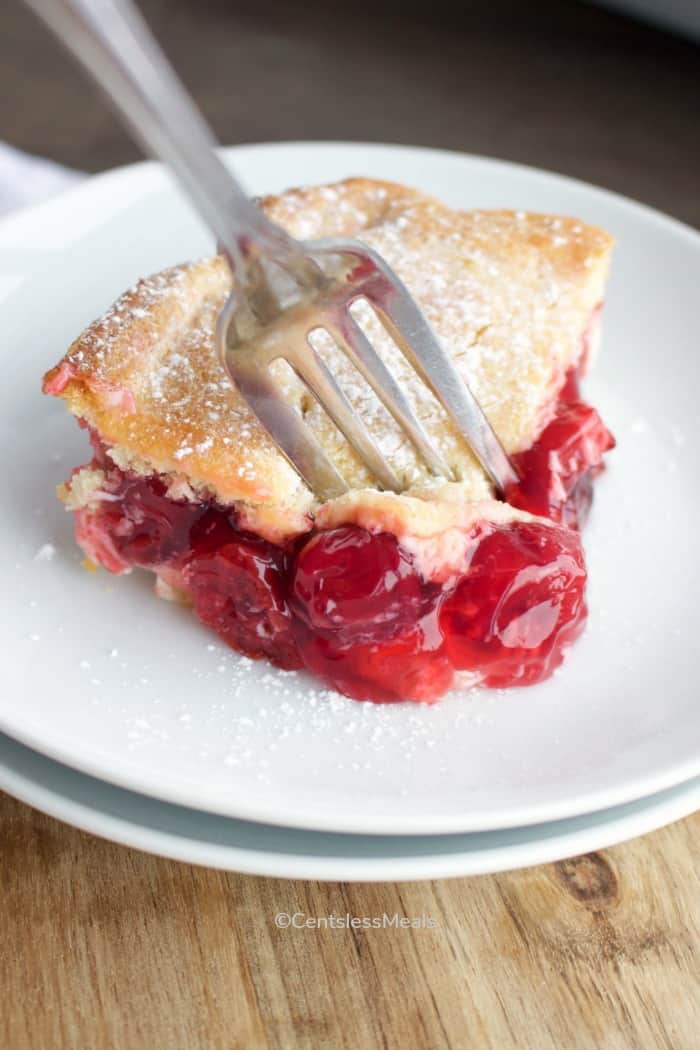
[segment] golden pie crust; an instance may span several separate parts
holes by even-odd
[[[96,430],[121,468],[164,474],[225,505],[235,505],[249,527],[276,540],[307,528],[311,514],[319,523],[392,517],[393,530],[427,535],[456,521],[455,505],[491,499],[491,486],[467,446],[366,306],[360,304],[356,315],[408,393],[427,430],[461,481],[452,484],[436,481],[352,366],[324,333],[315,343],[406,486],[407,497],[378,493],[364,467],[298,379],[282,362],[274,366],[286,397],[295,404],[354,491],[322,509],[278,450],[231,382],[217,357],[214,342],[215,319],[231,287],[226,261],[217,257],[178,266],[138,282],[73,343],[63,358],[44,378],[44,391],[63,397],[71,411]],[[380,253],[405,281],[481,404],[509,454],[529,448],[551,417],[567,370],[579,361],[588,324],[602,298],[613,241],[609,233],[571,218],[511,211],[457,211],[420,192],[389,183],[356,177],[333,185],[295,189],[260,202],[268,216],[300,240],[337,235],[358,237]]]

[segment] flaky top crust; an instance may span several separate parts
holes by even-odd
[[[581,355],[583,334],[595,307],[602,299],[612,239],[606,232],[573,219],[512,211],[454,211],[420,192],[359,177],[335,185],[296,189],[260,202],[269,217],[300,239],[339,235],[357,236],[381,253],[407,284],[475,393],[508,452],[529,448],[549,419],[566,371]],[[251,518],[275,520],[286,513],[293,522],[314,508],[313,497],[277,449],[228,378],[215,353],[214,332],[217,315],[230,289],[230,274],[222,258],[212,258],[173,268],[138,282],[82,334],[44,379],[45,392],[62,396],[72,412],[97,430],[120,464],[139,471],[185,476],[191,485],[225,504],[245,504]],[[488,498],[489,486],[472,454],[370,312],[359,307],[357,317],[401,381],[427,429],[463,482],[459,489],[473,499]],[[429,476],[409,444],[339,350],[323,335],[316,344],[409,490],[430,484]],[[371,488],[371,478],[307,391],[285,365],[273,365],[286,396],[297,406],[354,490]]]

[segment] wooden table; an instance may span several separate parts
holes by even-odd
[[[0,1046],[4,1050],[214,1048],[479,1048],[693,1050],[700,1045],[700,814],[640,840],[587,857],[501,876],[415,884],[358,885],[303,883],[229,875],[149,857],[73,830],[0,795]],[[700,51],[695,46],[573,2],[500,0],[468,5],[455,17],[446,0],[432,0],[422,15],[398,15],[399,3],[356,0],[352,5],[266,0],[149,0],[143,6],[224,142],[304,138],[355,138],[411,142],[487,153],[564,171],[626,193],[700,226]],[[16,145],[92,171],[133,159],[137,153],[81,78],[19,7],[4,4],[0,16],[0,99],[4,100],[1,134]],[[273,915],[279,913],[431,916],[435,929],[323,930],[277,929]]]

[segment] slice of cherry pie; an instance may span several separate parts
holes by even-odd
[[[578,380],[596,350],[601,305],[612,240],[605,232],[568,218],[507,211],[456,212],[412,189],[356,178],[336,185],[296,190],[261,202],[270,217],[301,239],[344,234],[357,236],[379,251],[404,279],[468,381],[521,475],[505,502],[498,501],[466,445],[368,310],[356,303],[357,317],[402,383],[423,423],[461,480],[449,483],[432,477],[354,368],[322,332],[312,338],[408,489],[401,496],[376,490],[361,463],[291,370],[279,361],[277,379],[353,488],[347,495],[319,506],[233,387],[214,353],[214,325],[230,285],[226,264],[219,257],[177,267],[139,282],[80,337],[44,379],[44,392],[61,396],[91,436],[93,456],[58,492],[75,516],[77,540],[89,559],[118,574],[139,566],[154,571],[160,596],[183,600],[234,649],[288,669],[307,667],[333,687],[357,699],[433,701],[457,682],[500,687],[536,683],[551,674],[584,626],[586,570],[579,532],[590,504],[593,481],[613,440],[595,411],[579,397]]]

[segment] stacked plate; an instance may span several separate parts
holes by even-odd
[[[537,863],[612,844],[692,812],[700,803],[700,729],[697,585],[699,506],[693,450],[698,438],[697,286],[700,280],[700,235],[631,201],[557,176],[490,160],[425,150],[349,143],[239,147],[228,154],[253,193],[360,173],[414,184],[462,208],[507,206],[575,215],[608,228],[619,238],[606,308],[604,352],[586,391],[619,439],[585,535],[591,581],[589,628],[561,671],[546,684],[528,689],[454,694],[434,706],[361,704],[327,694],[302,674],[285,674],[238,657],[200,627],[184,609],[154,600],[146,575],[115,578],[83,571],[68,517],[53,498],[52,489],[86,456],[84,439],[59,406],[39,396],[39,379],[80,329],[140,275],[211,250],[206,236],[160,169],[147,163],[103,175],[0,225],[0,313],[7,363],[0,392],[0,432],[9,478],[0,528],[2,676],[0,715],[0,787],[45,811],[108,838],[180,859],[247,872],[328,879],[403,879],[484,872]]]

